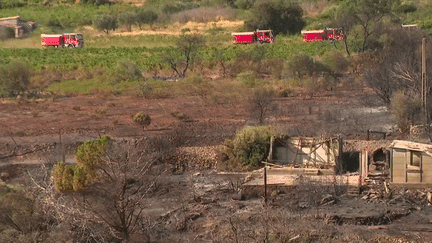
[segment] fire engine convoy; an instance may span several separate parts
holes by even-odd
[[[272,30],[257,30],[253,32],[249,32],[231,33],[231,34],[233,38],[232,43],[235,44],[240,44],[257,43],[261,43],[259,44],[266,43],[274,43],[274,38]]]
[[[231,33],[233,38],[232,43],[235,44],[261,43],[274,43],[274,38],[272,30],[257,30],[253,32],[249,32]],[[325,28],[324,30],[320,30],[302,31],[301,32],[303,36],[303,40],[308,42],[313,41],[341,40],[343,39],[343,33],[341,28]]]
[[[42,47],[46,47],[65,48],[80,48],[84,47],[84,39],[82,34],[78,33],[65,33],[63,34],[41,34],[41,41]]]
[[[338,40],[343,40],[343,33],[341,28],[325,28],[324,30],[320,30],[302,31],[301,32],[303,36],[303,40],[307,42],[314,41]]]

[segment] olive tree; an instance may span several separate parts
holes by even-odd
[[[392,14],[392,6],[396,0],[344,0],[340,5],[337,12],[335,21],[338,26],[342,27],[344,36],[344,42],[347,54],[349,55],[350,53],[347,40],[350,33],[355,26],[360,26],[362,30],[362,38],[361,51],[365,51],[367,49],[369,38],[373,33],[375,29],[375,25],[380,22],[383,18]]]
[[[181,36],[177,39],[176,45],[178,47],[174,50],[165,52],[163,55],[164,60],[170,65],[171,69],[175,72],[177,76],[182,78],[186,76],[186,73],[195,59],[198,50],[205,44],[203,36],[199,35],[190,35],[186,34]]]
[[[135,13],[133,12],[126,12],[119,14],[118,19],[118,20],[121,25],[125,26],[126,30],[130,32],[132,31],[132,25],[137,23],[137,17]]]
[[[28,88],[30,81],[31,74],[30,69],[27,64],[21,61],[12,61],[9,65],[3,66],[0,65],[0,96],[7,97],[12,97],[25,92]]]
[[[298,33],[302,30],[305,25],[305,21],[303,18],[303,11],[301,7],[296,3],[292,1],[286,0],[272,0],[270,1],[262,0],[255,3],[252,9],[252,16],[249,20],[245,21],[245,27],[252,30],[259,29],[271,29],[276,35],[280,33],[287,34],[294,34]]]
[[[104,14],[97,17],[93,20],[93,26],[97,29],[102,31],[109,35],[110,30],[115,31],[118,27],[118,22],[116,17],[109,15]]]
[[[151,26],[158,18],[158,17],[157,13],[154,12],[149,10],[145,10],[141,9],[136,14],[136,22],[141,30],[143,24],[148,24]]]

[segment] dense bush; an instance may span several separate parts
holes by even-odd
[[[14,61],[6,66],[0,66],[0,96],[7,97],[11,97],[15,96],[24,92],[28,89],[29,84],[31,75],[30,70],[26,63],[19,61]]]
[[[171,18],[172,22],[186,23],[190,21],[197,22],[204,22],[217,21],[221,19],[225,19],[229,20],[234,18],[235,13],[233,9],[229,8],[207,7],[201,7],[197,8],[183,11],[172,15]]]
[[[93,26],[97,29],[103,31],[107,34],[109,34],[110,31],[115,31],[118,27],[118,22],[116,17],[104,14],[104,15],[97,16],[92,22]]]
[[[401,4],[397,9],[397,12],[401,13],[405,13],[416,12],[417,10],[417,6],[413,3],[405,3]]]
[[[166,14],[171,14],[183,11],[184,10],[186,10],[196,8],[200,6],[196,3],[191,2],[187,3],[178,2],[176,3],[168,3],[162,6],[162,12]]]
[[[143,128],[143,129],[151,124],[151,117],[147,114],[143,112],[139,112],[135,114],[134,114],[132,118],[135,123],[142,126]]]
[[[102,136],[101,138],[95,141],[88,141],[78,147],[74,155],[78,164],[66,166],[62,161],[56,164],[53,170],[53,177],[55,189],[59,192],[72,191],[78,191],[84,189],[87,184],[97,181],[96,171],[102,164],[102,156],[104,155],[107,144],[110,139],[108,136]]]
[[[16,37],[15,36],[15,32],[12,28],[0,27],[0,40],[4,40],[12,38]]]
[[[152,24],[158,19],[158,15],[154,12],[149,10],[140,9],[136,14],[136,21],[140,29],[142,29],[142,25],[145,24],[153,25]]]
[[[101,138],[95,141],[87,141],[83,144],[78,147],[76,152],[74,154],[75,160],[87,170],[91,170],[94,171],[97,167],[101,165],[102,161],[102,156],[103,156],[105,152],[105,148],[110,139],[110,137],[106,136],[102,136]]]
[[[290,73],[290,74],[298,78],[302,78],[305,76],[313,76],[317,71],[317,65],[315,61],[312,57],[307,54],[303,53],[296,53],[288,62],[287,68]]]
[[[119,13],[118,18],[119,23],[125,27],[127,31],[131,32],[132,30],[132,25],[137,23],[137,17],[135,13],[131,11],[127,12]]]
[[[281,0],[265,1],[263,0],[256,3],[252,9],[252,13],[250,19],[245,22],[245,27],[251,30],[260,29],[271,29],[276,35],[280,33],[287,34],[287,33],[292,34],[300,33],[304,26],[305,26],[305,22],[303,18],[303,11],[301,7],[296,3],[288,0]]]
[[[83,4],[88,4],[101,5],[110,3],[109,0],[80,0],[80,3]]]
[[[36,221],[37,216],[35,212],[37,206],[31,198],[19,184],[11,185],[13,184],[6,184],[0,181],[0,242],[35,242],[37,240],[31,240],[28,238],[36,238],[31,236],[38,227],[42,227],[42,223]],[[12,231],[16,235],[11,234]],[[8,233],[10,234],[8,238]]]
[[[258,126],[254,127],[250,126],[245,126],[242,130],[238,130],[234,138],[225,141],[223,147],[223,157],[225,161],[221,161],[228,164],[227,169],[240,169],[242,168],[248,170],[257,168],[262,166],[261,162],[266,160],[268,155],[271,136],[276,135],[275,128],[268,126]]]
[[[0,9],[7,9],[23,7],[27,5],[28,4],[22,1],[16,0],[0,0]]]
[[[56,191],[61,192],[67,191],[66,190],[63,184],[63,176],[65,169],[65,165],[63,162],[59,162],[54,166],[53,170],[53,174],[54,184]]]
[[[127,80],[135,80],[143,77],[141,71],[136,64],[131,62],[128,60],[123,60],[118,62],[117,72],[117,76],[120,81]]]

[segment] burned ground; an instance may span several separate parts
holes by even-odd
[[[252,188],[244,186],[244,182],[261,175],[253,174],[220,174],[215,171],[217,163],[215,146],[234,135],[235,131],[247,124],[254,124],[242,103],[205,103],[201,97],[158,99],[116,96],[108,97],[88,96],[83,97],[62,97],[54,99],[15,101],[1,101],[0,106],[0,158],[0,171],[3,181],[10,183],[34,184],[28,176],[40,169],[41,165],[61,160],[63,153],[67,163],[74,163],[73,152],[83,141],[94,139],[106,134],[116,139],[144,139],[161,136],[171,139],[180,148],[170,159],[170,174],[159,178],[156,189],[146,200],[144,211],[149,223],[146,233],[136,234],[136,241],[141,243],[144,236],[151,242],[280,242],[426,242],[432,230],[429,223],[432,213],[425,200],[425,191],[413,200],[412,192],[392,190],[392,195],[382,192],[371,194],[366,191],[359,197],[346,196],[347,189],[342,186],[324,186],[308,183],[306,177],[293,186],[268,189],[268,204],[264,203],[262,187]],[[349,139],[361,139],[366,137],[365,131],[378,125],[385,127],[392,122],[379,123],[389,115],[374,112],[371,108],[363,107],[359,100],[364,91],[359,92],[331,91],[312,96],[299,93],[283,98],[276,98],[279,109],[266,119],[267,123],[280,126],[287,134],[312,136],[322,134],[333,134],[338,131]],[[152,118],[152,124],[144,130],[132,123],[131,114],[145,110]],[[172,111],[178,111],[187,115],[188,119],[181,120],[172,115]],[[347,145],[349,151],[355,152],[364,145]],[[354,113],[352,108],[363,109],[362,113]],[[376,146],[377,151],[382,147],[382,143]]]

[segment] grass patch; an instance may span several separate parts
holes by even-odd
[[[105,94],[103,93],[108,93],[117,94],[127,92],[136,92],[137,88],[136,82],[121,82],[117,84],[113,84],[109,82],[105,82],[94,79],[89,79],[87,80],[69,80],[53,84],[46,88],[46,91],[60,94],[77,95],[84,95],[100,93]]]

